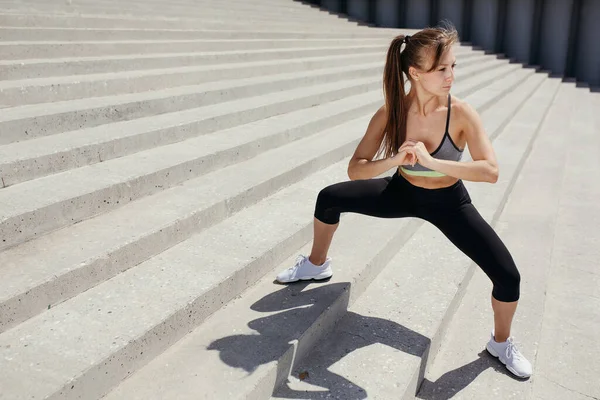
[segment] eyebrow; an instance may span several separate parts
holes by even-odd
[[[441,63],[443,64],[439,64],[439,66],[450,65],[452,65],[447,63]],[[456,64],[456,59],[453,59],[455,60],[451,63],[454,64]]]

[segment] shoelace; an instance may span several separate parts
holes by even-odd
[[[300,255],[296,258],[295,265],[293,266],[288,268],[289,271],[293,271],[298,268],[299,268],[302,263],[305,259],[306,257],[302,255]]]
[[[507,338],[506,357],[509,358],[520,358],[520,353],[518,349],[517,345],[512,337]]]

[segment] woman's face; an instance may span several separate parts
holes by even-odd
[[[453,49],[451,48],[442,55],[440,62],[437,68],[432,71],[428,72],[417,70],[415,71],[417,76],[416,79],[427,92],[439,96],[447,96],[451,88],[454,81],[454,68],[456,64],[456,59],[453,53]],[[428,66],[429,68],[433,63],[433,59]]]

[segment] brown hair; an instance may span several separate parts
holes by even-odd
[[[393,38],[387,53],[384,71],[383,85],[387,115],[387,120],[383,142],[378,152],[383,154],[386,158],[396,154],[400,146],[406,139],[406,127],[408,106],[406,102],[405,83],[403,72],[410,79],[408,67],[412,66],[425,71],[432,57],[433,63],[426,72],[434,71],[438,66],[443,55],[458,39],[458,34],[454,27],[450,26],[446,27],[426,28],[412,35],[400,35]],[[404,50],[400,48],[406,43]]]

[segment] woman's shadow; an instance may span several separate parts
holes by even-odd
[[[287,286],[264,297],[251,306],[252,310],[260,312],[281,312],[250,321],[247,326],[259,333],[247,335],[232,335],[212,342],[207,349],[220,352],[220,359],[229,366],[243,369],[250,375],[261,365],[276,361],[293,346],[289,343],[299,339],[340,294],[346,299],[345,309],[347,309],[347,297],[350,287],[349,283],[319,284],[312,284],[303,282]],[[329,367],[353,351],[376,343],[386,345],[406,353],[422,357],[421,375],[429,352],[430,339],[401,325],[385,319],[365,316],[347,311],[345,315],[338,323],[335,331],[339,340],[334,341],[334,345],[328,348],[324,365],[312,365],[305,382],[324,389],[315,391],[296,390],[290,387],[289,380],[275,390],[274,394],[281,398],[362,400],[368,397],[366,390],[341,375],[331,372]],[[430,390],[422,399],[449,399],[475,379],[482,371],[498,363],[484,351],[478,360],[445,374],[431,385],[436,390]],[[374,373],[367,368],[363,373],[368,374]]]

